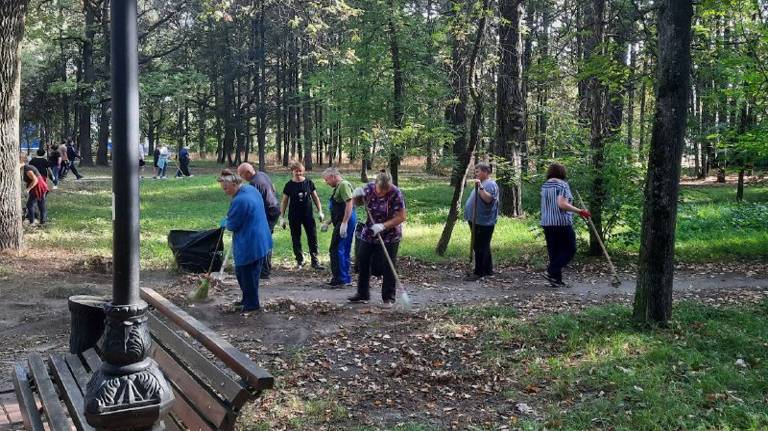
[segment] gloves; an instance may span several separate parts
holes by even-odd
[[[282,216],[281,215],[278,222],[282,229],[286,229],[286,221],[284,217]]]
[[[329,227],[328,223],[323,222],[320,228],[321,232],[327,232]]]
[[[339,230],[339,234],[342,239],[347,237],[347,223],[342,223]]]
[[[320,221],[323,222],[324,222],[325,218],[324,213],[321,211],[320,211],[318,216]]]
[[[357,188],[353,190],[351,197],[354,198],[363,197],[365,193],[362,187],[357,187]]]
[[[384,225],[380,223],[379,223],[372,225],[371,229],[372,229],[374,236],[378,236],[380,233],[386,229]]]
[[[583,209],[578,212],[578,215],[585,219],[591,218],[592,215],[590,211],[586,209]]]

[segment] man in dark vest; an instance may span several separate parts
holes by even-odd
[[[237,170],[237,174],[243,179],[248,182],[259,191],[262,196],[268,224],[271,233],[274,233],[274,228],[280,216],[280,206],[277,200],[275,188],[270,178],[266,173],[259,171],[257,172],[250,163],[241,163]],[[271,271],[271,249],[262,267],[261,278],[269,278]]]

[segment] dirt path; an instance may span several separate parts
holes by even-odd
[[[265,312],[244,315],[231,312],[230,304],[241,297],[235,278],[229,276],[211,291],[210,300],[201,304],[188,301],[187,296],[197,283],[192,276],[177,276],[163,272],[147,272],[142,274],[142,285],[156,289],[209,325],[278,376],[284,386],[265,397],[263,408],[252,415],[272,415],[268,419],[280,421],[278,406],[303,398],[302,388],[317,396],[329,396],[326,388],[331,382],[344,393],[331,398],[342,400],[346,420],[351,424],[388,425],[416,419],[450,429],[456,424],[496,422],[503,411],[513,408],[505,399],[494,400],[499,406],[468,419],[432,417],[427,412],[440,403],[422,392],[390,386],[391,370],[383,374],[376,371],[381,363],[394,363],[412,336],[431,324],[425,317],[452,306],[497,303],[516,308],[524,318],[534,318],[544,312],[561,312],[605,302],[630,302],[635,284],[632,274],[622,274],[622,286],[615,290],[599,267],[582,267],[571,272],[571,288],[553,289],[534,271],[523,268],[500,268],[498,275],[479,282],[464,282],[462,267],[423,265],[401,259],[402,279],[414,303],[413,312],[404,314],[397,310],[383,307],[379,298],[379,281],[373,282],[371,303],[363,305],[348,304],[345,297],[353,293],[353,288],[333,290],[322,287],[327,275],[310,270],[276,269],[272,278],[263,282],[261,294]],[[36,261],[34,273],[14,259],[4,262],[4,272],[0,273],[0,344],[4,347],[0,356],[0,387],[8,385],[11,366],[31,352],[64,351],[68,346],[69,316],[65,298],[77,294],[109,295],[111,288],[111,275],[97,272],[70,273],[51,266],[49,259]],[[705,295],[718,300],[721,293],[768,290],[768,270],[752,266],[747,268],[681,268],[675,280],[676,296]],[[482,406],[496,395],[463,400],[462,409],[483,411]],[[370,340],[388,348],[362,355],[347,346],[364,345]],[[378,405],[381,393],[408,400],[398,406]],[[441,390],[459,390],[463,384],[459,378],[453,383],[439,383]]]

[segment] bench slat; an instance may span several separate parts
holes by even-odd
[[[166,376],[167,380],[171,382],[188,401],[193,406],[212,423],[217,426],[222,423],[228,413],[227,408],[223,405],[221,400],[209,392],[208,388],[204,387],[198,382],[185,370],[180,365],[161,345],[154,346],[153,357],[157,362]]]
[[[157,309],[207,348],[216,356],[249,384],[254,390],[260,390],[272,388],[274,384],[274,377],[266,370],[259,367],[249,358],[209,328],[169,301],[153,290],[148,288],[141,288],[141,298]]]
[[[70,431],[70,426],[66,414],[60,402],[54,386],[48,374],[47,368],[44,363],[39,353],[32,353],[29,358],[29,366],[40,396],[41,401],[47,417],[49,427],[54,431]]]
[[[154,315],[150,312],[149,317],[150,329],[153,339],[172,353],[175,357],[183,360],[193,374],[207,381],[213,390],[223,395],[229,402],[238,407],[251,396],[247,390],[204,356],[196,349],[190,345],[180,336]]]
[[[171,415],[167,415],[163,420],[165,425],[165,429],[168,431],[185,431],[176,421]]]
[[[70,417],[78,430],[90,431],[94,429],[87,422],[84,416],[84,398],[74,378],[63,357],[58,354],[53,354],[49,356],[49,363],[56,377],[62,397],[69,410]]]
[[[41,416],[37,408],[33,393],[30,386],[27,371],[21,364],[16,364],[12,375],[15,392],[19,403],[19,407],[26,430],[35,431],[45,431]]]
[[[80,391],[83,396],[85,396],[87,389],[87,384],[89,380],[90,375],[85,369],[82,363],[80,358],[76,355],[69,353],[64,356],[65,361],[74,377]]]
[[[175,397],[173,405],[170,412],[182,421],[186,428],[192,431],[212,431],[215,429],[200,416],[178,392],[176,388],[170,385]]]
[[[84,362],[88,367],[90,369],[90,373],[94,373],[101,367],[102,361],[95,349],[91,348],[82,353],[82,355]]]

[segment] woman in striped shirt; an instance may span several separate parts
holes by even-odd
[[[569,186],[566,180],[566,169],[562,164],[554,163],[547,170],[547,180],[541,187],[541,225],[544,231],[549,258],[549,264],[544,276],[554,287],[566,286],[562,279],[562,270],[574,257],[576,250],[576,240],[573,228],[572,213],[576,213],[585,218],[591,217],[591,213],[586,209],[581,209],[572,205],[573,197]]]

